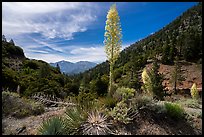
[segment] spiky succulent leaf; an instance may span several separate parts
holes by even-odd
[[[89,113],[87,120],[82,126],[82,128],[83,134],[88,135],[107,135],[111,133],[111,131],[109,127],[111,126],[111,124],[107,122],[107,117],[103,114],[102,114],[97,111],[91,111],[93,112]]]
[[[44,135],[61,135],[65,134],[65,128],[62,118],[58,117],[53,117],[55,118],[52,118],[44,122],[43,123],[40,127],[39,130],[39,134]]]

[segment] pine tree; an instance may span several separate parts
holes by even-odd
[[[118,57],[120,52],[121,46],[122,41],[121,40],[122,36],[121,31],[120,19],[116,8],[116,4],[115,4],[113,5],[112,5],[109,11],[108,11],[106,23],[105,32],[105,38],[104,42],[105,46],[105,51],[107,55],[108,61],[109,59],[110,69],[109,86],[109,93],[112,94],[113,84],[113,66]]]
[[[162,57],[161,59],[163,64],[168,64],[169,62],[169,55],[170,47],[167,43],[163,46]]]
[[[58,63],[57,63],[56,67],[58,72],[62,73],[61,72],[60,67]]]
[[[2,41],[7,42],[5,35],[2,35]]]
[[[179,84],[186,79],[185,78],[183,75],[183,72],[181,71],[181,67],[178,62],[178,56],[177,58],[176,56],[174,69],[171,74],[170,82],[173,86],[174,91],[177,95],[177,84]]]
[[[153,65],[151,70],[150,71],[149,75],[151,83],[151,88],[153,95],[154,98],[161,100],[165,99],[164,98],[165,93],[164,88],[162,84],[163,80],[163,75],[159,73],[159,65],[157,59],[154,59]]]
[[[13,40],[12,38],[9,42],[10,44],[15,45]]]

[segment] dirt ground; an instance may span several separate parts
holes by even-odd
[[[47,112],[44,113],[40,115],[36,116],[32,116],[21,119],[17,119],[12,117],[7,117],[2,119],[2,123],[3,133],[1,134],[6,135],[35,135],[37,134],[37,130],[42,123],[44,121],[45,121],[50,118],[55,116],[59,116],[63,114],[65,110],[65,108],[59,108],[55,107],[57,108],[47,109]],[[18,133],[20,129],[24,128],[22,127],[27,127],[20,133]]]
[[[190,89],[194,82],[195,84],[196,82],[197,88],[202,89],[202,66],[201,64],[199,65],[195,63],[191,63],[183,61],[180,61],[181,69],[183,71],[183,75],[185,78],[185,80],[180,84],[177,87],[181,89]],[[166,65],[160,64],[159,73],[163,74],[165,80],[163,81],[163,85],[171,89],[172,86],[170,82],[169,82],[171,75],[172,70],[173,72],[174,66],[172,65]],[[145,66],[149,69],[152,65],[152,63],[148,64]]]
[[[198,118],[199,117],[192,117],[190,121],[185,119],[175,120],[163,113],[159,114],[149,109],[141,109],[143,110],[139,110],[139,114],[135,117],[131,123],[126,125],[121,123],[116,124],[115,131],[117,131],[117,135],[201,135],[202,133],[202,117]],[[2,134],[5,135],[36,135],[39,127],[42,123],[44,121],[52,117],[57,116],[63,115],[65,111],[65,108],[59,108],[55,107],[57,108],[53,108],[42,114],[37,116],[32,116],[21,119],[16,119],[11,117],[7,117],[2,119],[3,130]],[[201,107],[194,109],[196,108],[184,108],[185,110],[186,111],[194,113],[202,113],[202,105],[199,106]],[[20,132],[19,133],[19,129],[23,129],[21,128],[26,127],[25,129]]]
[[[144,109],[140,111],[140,112],[136,117],[131,123],[126,125],[122,124],[118,127],[119,134],[124,135],[202,135],[202,120],[201,118],[197,119],[199,118],[192,119],[192,123],[190,123],[184,119],[176,120],[175,120],[168,116],[163,114],[157,114],[154,112],[147,109]]]

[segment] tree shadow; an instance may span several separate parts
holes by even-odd
[[[126,130],[134,135],[142,134],[153,135],[157,134],[168,135],[193,135],[202,134],[195,131],[195,129],[188,123],[186,119],[174,119],[167,115],[163,113],[161,114],[159,114],[151,110],[147,109],[142,109],[144,110],[140,110],[140,112],[136,118],[134,119],[132,123],[126,125]],[[140,132],[142,127],[143,128],[146,127],[148,128],[144,129],[142,129],[142,133]]]

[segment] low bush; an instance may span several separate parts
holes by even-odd
[[[122,101],[122,100],[126,101],[134,96],[135,92],[136,91],[132,88],[120,87],[122,88],[118,88],[113,96],[113,97],[118,99],[118,101]]]
[[[185,100],[180,100],[176,102],[180,104],[183,106],[191,108],[199,108],[199,104],[198,100],[190,99],[183,99]]]
[[[100,106],[104,105],[104,107],[108,109],[113,108],[115,107],[117,103],[117,99],[113,98],[114,97],[106,96],[108,97],[99,98],[99,103],[102,105]]]
[[[144,95],[139,95],[135,97],[136,98],[131,99],[131,103],[130,103],[132,107],[132,108],[139,109],[143,107],[144,106],[148,106],[146,105],[152,104],[153,100],[152,101],[152,97]]]
[[[109,115],[117,122],[121,122],[125,124],[128,124],[132,119],[129,117],[128,112],[129,112],[131,108],[128,108],[127,104],[123,101],[119,102],[118,102],[114,108],[109,111]]]
[[[178,104],[177,103],[165,102],[164,104],[168,115],[172,117],[172,118],[179,119],[184,118],[184,112],[185,112],[183,108]]]
[[[9,115],[17,118],[21,118],[26,117],[32,115],[38,115],[43,113],[44,111],[44,106],[40,103],[35,102],[29,99],[24,98],[20,98],[20,97],[17,93],[9,92],[2,92],[2,108],[3,116],[7,116]]]

